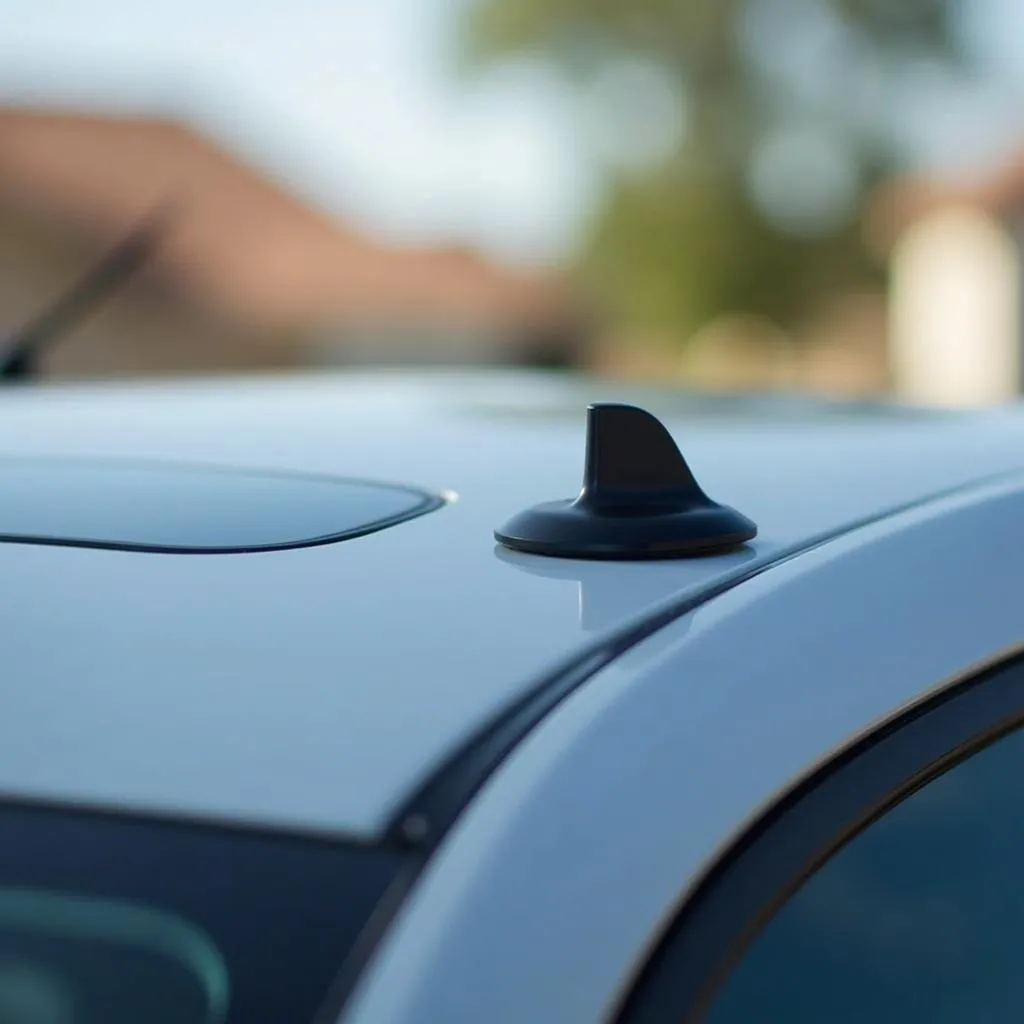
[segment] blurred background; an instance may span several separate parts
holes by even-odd
[[[166,232],[147,266],[47,347],[39,369],[50,379],[252,372],[315,367],[515,365],[573,369],[713,390],[767,389],[898,398],[941,405],[978,405],[1014,398],[1024,386],[1021,290],[1024,283],[1024,6],[1017,0],[369,0],[0,0],[0,326],[10,333],[43,310],[153,208],[171,203]]]

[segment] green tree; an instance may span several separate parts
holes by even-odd
[[[962,65],[955,12],[942,0],[472,0],[466,19],[466,51],[472,63],[487,64],[526,54],[550,63],[575,88],[583,110],[617,105],[616,93],[593,88],[625,65],[648,70],[648,80],[676,93],[687,124],[679,144],[640,162],[608,160],[606,197],[586,236],[580,261],[584,275],[616,321],[684,336],[713,315],[730,310],[764,314],[787,326],[796,323],[824,293],[863,283],[876,272],[861,243],[857,214],[865,192],[904,158],[905,97],[919,84],[922,69],[953,76]],[[623,148],[632,145],[631,126],[643,125],[654,99],[640,91],[618,113]]]

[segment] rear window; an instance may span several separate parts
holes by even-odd
[[[75,812],[0,806],[0,1020],[27,1024],[254,1024],[311,1021],[328,999],[342,965],[372,909],[398,869],[399,857],[376,849],[330,841]]]
[[[77,896],[65,892],[3,887],[0,891],[0,1020],[45,1024],[73,1024],[77,1021],[119,1021],[178,1022],[182,1024],[218,1024],[226,1019],[230,998],[230,982],[226,965],[215,943],[196,927],[178,917],[134,903]]]

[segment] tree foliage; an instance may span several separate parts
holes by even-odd
[[[914,67],[956,68],[961,63],[954,14],[946,0],[474,0],[467,14],[465,51],[471,62],[487,64],[524,54],[547,61],[585,96],[587,84],[618,60],[644,61],[677,87],[688,112],[684,141],[677,149],[644,169],[608,166],[605,200],[585,239],[581,268],[619,321],[670,331],[681,338],[715,314],[733,311],[760,313],[792,325],[824,294],[863,283],[874,271],[861,246],[854,202],[840,218],[814,228],[782,222],[760,200],[751,178],[766,144],[786,130],[826,131],[846,160],[856,200],[900,163],[902,138],[892,113]],[[802,190],[818,187],[814,167],[794,167],[789,183],[792,201],[799,206]]]

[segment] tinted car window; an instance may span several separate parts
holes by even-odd
[[[0,888],[0,1021],[27,1024],[71,1024],[101,1020],[109,1024],[223,1024],[231,997],[227,967],[218,949],[206,935],[181,918],[133,902],[98,899],[36,889]]]
[[[274,1024],[310,1022],[323,1007],[333,1005],[335,982],[369,915],[403,863],[397,854],[341,841],[68,810],[0,805],[0,1024]]]
[[[405,486],[308,474],[266,472],[231,468],[122,461],[0,458],[0,539],[19,542],[171,552],[227,552],[258,551],[339,541],[373,532],[441,508],[443,498]]]
[[[838,1024],[889,1021],[955,1024],[1018,1022],[1024,1005],[1024,885],[1020,868],[1024,861],[1024,734],[1019,729],[965,760],[890,810],[831,857],[768,922],[713,997],[705,1018],[710,1024],[732,1024],[760,1020]]]

